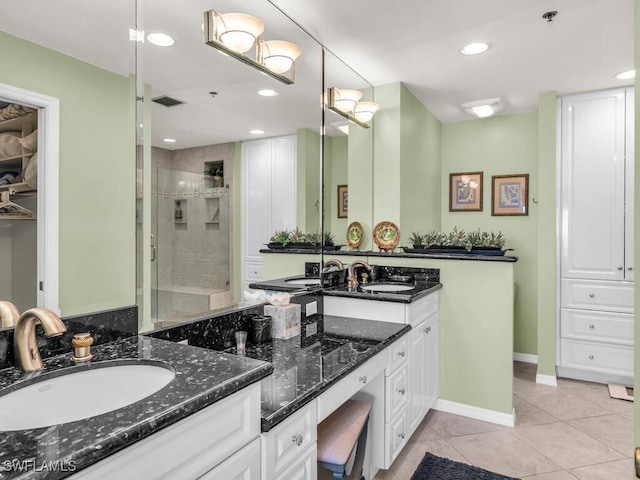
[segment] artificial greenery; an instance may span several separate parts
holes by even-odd
[[[501,232],[496,233],[492,232],[472,231],[468,233],[461,229],[454,228],[450,233],[433,231],[423,234],[414,231],[408,239],[414,247],[421,247],[425,248],[434,247],[464,247],[467,251],[471,251],[475,247],[487,248],[488,247],[502,249],[506,242]]]
[[[269,242],[279,244],[283,246],[286,246],[293,243],[300,243],[309,244],[315,246],[320,245],[322,236],[316,232],[308,233],[304,232],[297,228],[291,230],[287,230],[277,231],[270,237]],[[334,246],[334,236],[329,232],[324,232],[324,245]]]

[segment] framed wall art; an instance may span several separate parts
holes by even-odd
[[[462,211],[483,211],[483,172],[466,172],[464,173],[450,173],[449,212]]]
[[[500,175],[492,176],[492,216],[524,216],[528,215],[528,186],[529,174],[517,174],[515,175]]]
[[[337,190],[338,194],[337,213],[337,218],[347,218],[348,214],[348,185],[338,185]]]

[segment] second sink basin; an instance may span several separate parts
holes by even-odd
[[[175,377],[175,371],[168,365],[158,362],[145,362],[135,361],[130,363],[106,364],[96,364],[95,368],[78,367],[70,369],[69,373],[58,376],[42,376],[26,382],[25,386],[0,396],[0,412],[11,412],[7,415],[0,415],[0,431],[12,431],[39,428],[80,420],[102,414],[127,406],[145,398],[165,387]]]
[[[375,283],[371,284],[360,285],[363,290],[378,292],[387,292],[389,293],[400,292],[414,289],[416,287],[412,285],[403,284],[385,283]]]
[[[318,278],[308,278],[303,277],[299,278],[294,278],[286,280],[285,279],[285,283],[295,284],[298,285],[313,286],[320,285],[320,279]]]

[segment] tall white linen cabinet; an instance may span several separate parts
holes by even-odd
[[[633,287],[634,275],[633,252],[633,191],[634,163],[633,124],[634,92],[632,87],[562,96],[560,100],[561,183],[560,216],[560,302],[558,356],[558,375],[582,380],[633,385]]]

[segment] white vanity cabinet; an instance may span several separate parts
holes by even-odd
[[[132,479],[136,478],[148,480],[159,479],[173,480],[178,478],[186,480],[195,479],[217,480],[239,478],[246,480],[258,480],[260,476],[260,464],[255,463],[254,458],[260,458],[259,436],[260,432],[260,384],[256,383],[172,425],[73,475],[73,480],[100,480],[108,478]]]
[[[561,98],[561,244],[560,313],[559,318],[558,375],[591,381],[633,384],[633,186],[634,164],[633,125],[633,88],[620,88],[565,96]]]

